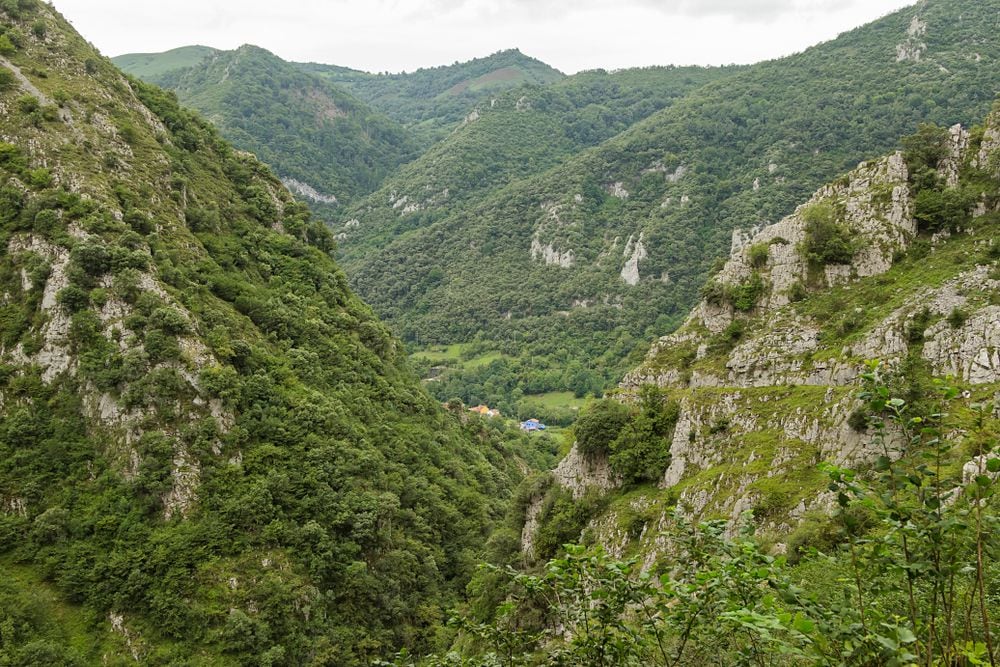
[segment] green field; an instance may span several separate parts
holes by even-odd
[[[577,410],[581,409],[587,402],[588,398],[576,398],[573,392],[566,391],[562,392],[550,392],[542,394],[526,395],[524,397],[525,402],[530,402],[538,405],[544,408],[565,408]]]
[[[486,352],[476,356],[468,357],[468,351],[471,345],[458,343],[444,346],[434,346],[414,352],[410,355],[412,359],[425,361],[435,365],[440,365],[458,368],[472,369],[482,367],[502,358],[503,354],[499,352]]]

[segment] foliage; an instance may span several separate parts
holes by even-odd
[[[585,456],[591,457],[608,455],[612,444],[619,436],[630,420],[631,415],[628,407],[616,400],[606,400],[592,404],[582,411],[574,426],[574,434],[578,450]]]
[[[951,430],[945,410],[926,416],[912,416],[904,400],[893,398],[874,363],[865,375],[866,387],[862,393],[874,439],[883,452],[871,477],[831,465],[823,465],[840,508],[833,523],[843,524],[837,542],[827,543],[832,553],[806,552],[793,567],[783,558],[767,554],[753,538],[749,521],[732,539],[725,536],[725,521],[690,524],[678,512],[660,538],[670,549],[652,570],[639,567],[637,559],[616,561],[600,550],[567,543],[564,555],[550,560],[539,574],[492,567],[507,578],[507,596],[484,619],[458,614],[452,622],[465,638],[455,653],[428,657],[421,665],[532,665],[544,656],[549,664],[627,665],[776,664],[830,665],[993,664],[997,656],[993,614],[998,570],[989,563],[998,554],[991,536],[1000,522],[996,475],[1000,470],[995,441],[977,439],[976,469],[969,478],[955,477],[947,463],[956,446],[942,437]],[[993,406],[973,405],[973,428],[981,437],[994,431]],[[959,395],[955,389],[939,386],[942,410]]]
[[[807,259],[816,266],[822,266],[828,264],[849,264],[854,256],[855,248],[848,228],[842,223],[837,222],[838,218],[834,206],[827,202],[820,202],[810,206],[801,213],[805,226],[805,234],[804,251]]]
[[[0,120],[0,229],[7,251],[0,262],[0,288],[10,296],[0,307],[0,387],[5,405],[0,421],[0,665],[98,664],[129,653],[122,634],[110,632],[108,616],[119,617],[142,664],[363,664],[404,647],[426,652],[439,646],[445,609],[460,602],[489,536],[530,466],[547,466],[552,443],[447,413],[421,387],[400,353],[400,344],[353,293],[332,257],[334,237],[260,162],[226,144],[218,132],[157,87],[124,78],[49,7],[18,19],[4,1],[0,17],[27,36],[10,59],[46,97],[64,90],[75,123],[34,123],[35,105],[18,104],[18,91],[0,92],[6,113]],[[127,135],[128,147],[108,137],[107,123],[85,121],[99,116]],[[36,605],[34,590],[51,591],[53,605]],[[45,22],[45,42],[30,29],[35,19]],[[66,616],[85,619],[64,630]],[[32,73],[44,62],[46,77]]]
[[[574,360],[607,370],[612,382],[642,357],[641,344],[673,331],[694,304],[716,258],[729,248],[733,228],[773,222],[790,213],[815,190],[864,160],[889,152],[922,122],[971,124],[985,117],[992,103],[996,65],[1000,58],[990,31],[997,4],[962,0],[958,5],[933,1],[920,9],[920,19],[938,27],[927,36],[928,55],[920,62],[896,61],[894,51],[916,13],[911,7],[788,58],[700,77],[702,85],[683,89],[684,72],[640,71],[628,75],[645,78],[647,88],[682,92],[648,117],[609,105],[596,118],[626,116],[624,132],[615,120],[595,147],[559,134],[555,166],[530,141],[551,126],[584,126],[590,104],[601,105],[601,96],[577,95],[601,79],[611,89],[619,75],[569,77],[557,84],[496,95],[497,108],[480,107],[480,116],[389,180],[381,190],[343,214],[343,222],[358,219],[358,228],[344,228],[340,253],[355,289],[413,347],[483,341],[496,351],[524,360],[522,381],[535,369],[561,369]],[[647,258],[639,262],[640,282],[632,287],[621,280],[624,244],[643,233]],[[828,228],[814,252],[825,261],[845,261],[853,249],[842,230]],[[533,239],[562,253],[573,250],[573,267],[550,266],[531,252]],[[480,372],[463,378],[470,395],[482,393],[491,378]],[[406,214],[389,199],[393,191],[423,207]],[[521,168],[488,169],[495,154],[507,156]],[[985,44],[979,64],[966,57],[968,43]],[[616,182],[630,194],[626,199],[611,195]],[[440,199],[441,183],[448,183],[448,198]],[[952,74],[942,78],[936,66],[944,67]],[[531,109],[515,106],[525,96]]]
[[[670,462],[670,447],[674,429],[680,413],[679,405],[662,394],[660,390],[652,386],[646,386],[641,389],[638,410],[633,412],[629,421],[610,445],[609,463],[613,471],[627,484],[660,481]]]

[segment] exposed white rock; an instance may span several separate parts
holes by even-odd
[[[896,61],[901,62],[908,61],[919,62],[923,54],[927,49],[927,45],[920,39],[925,36],[927,32],[927,23],[918,16],[914,16],[907,30],[906,37],[903,42],[896,45]]]
[[[575,443],[569,453],[564,457],[553,471],[553,476],[559,485],[571,491],[574,498],[580,498],[590,489],[601,491],[606,491],[617,487],[620,483],[611,470],[610,465],[606,457],[599,457],[589,458],[580,453]]]
[[[546,265],[553,265],[568,269],[574,265],[574,253],[572,249],[561,251],[555,248],[552,242],[543,246],[537,234],[533,237],[530,251],[532,260],[542,259]]]
[[[177,443],[175,447],[175,452],[171,474],[172,486],[163,499],[164,509],[164,515],[167,520],[176,515],[187,517],[193,507],[195,500],[200,478],[200,469],[196,461],[192,459],[184,447]]]
[[[535,539],[540,523],[540,516],[544,500],[544,496],[537,496],[532,498],[526,510],[525,521],[522,531],[521,540],[521,550],[523,555],[530,560],[534,558],[535,554],[534,547]]]
[[[611,196],[621,199],[627,199],[630,195],[628,191],[624,187],[623,183],[619,181],[611,184],[608,187],[608,191]]]
[[[930,362],[935,373],[939,375],[959,377],[972,384],[982,384],[1000,382],[1000,306],[989,306],[972,314],[963,325],[955,330],[948,321],[940,321],[927,330],[923,356]]]
[[[621,277],[626,284],[633,286],[637,285],[640,281],[639,262],[647,258],[648,254],[643,242],[644,238],[644,232],[641,232],[638,239],[633,242],[633,236],[630,236],[623,254],[627,259],[620,273]]]
[[[338,204],[337,198],[333,195],[324,194],[308,184],[292,178],[282,178],[281,181],[290,191],[314,202],[326,204]]]
[[[956,124],[949,129],[949,139],[947,145],[948,153],[938,166],[939,173],[945,177],[947,187],[957,187],[959,179],[959,173],[969,145],[970,133],[959,124]]]

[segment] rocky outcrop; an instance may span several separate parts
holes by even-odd
[[[547,265],[552,265],[564,268],[569,268],[573,266],[575,259],[574,251],[570,249],[562,251],[554,247],[551,242],[543,246],[537,235],[532,238],[532,242],[530,252],[532,260],[541,260]]]
[[[644,232],[641,232],[638,239],[634,239],[633,236],[629,236],[623,255],[626,259],[625,263],[620,273],[622,279],[627,285],[634,286],[640,282],[639,263],[648,257],[647,251],[644,245]]]
[[[571,491],[575,499],[579,498],[586,494],[588,490],[606,491],[617,487],[620,483],[614,474],[606,457],[589,457],[582,455],[575,444],[570,451],[553,471],[554,480],[561,486]]]
[[[620,398],[628,401],[644,385],[657,385],[680,404],[680,413],[670,445],[670,459],[655,492],[628,495],[627,502],[609,496],[610,507],[587,526],[596,540],[616,555],[638,549],[647,568],[669,548],[659,534],[676,511],[689,518],[720,517],[734,527],[744,511],[753,510],[759,529],[778,536],[787,534],[809,513],[828,511],[833,500],[816,465],[822,461],[862,470],[880,455],[901,456],[908,440],[891,427],[884,440],[877,440],[855,413],[861,405],[857,396],[868,359],[879,359],[886,378],[910,363],[963,385],[968,402],[1000,395],[1000,269],[991,218],[981,217],[967,229],[947,231],[920,241],[922,256],[896,268],[917,237],[913,197],[903,156],[898,153],[862,164],[850,174],[817,191],[810,201],[774,225],[734,232],[729,260],[714,280],[715,286],[676,332],[655,342],[645,363],[622,380]],[[1000,118],[992,117],[975,151],[971,134],[959,126],[949,128],[946,155],[936,167],[945,187],[961,187],[969,166],[996,177]],[[807,222],[816,206],[853,241],[854,253],[849,263],[817,266],[806,257]],[[731,295],[756,281],[757,303],[737,309]],[[572,453],[562,465],[586,479],[580,460]],[[982,201],[994,202],[990,189]]]
[[[337,196],[324,194],[308,184],[292,178],[283,178],[281,181],[290,191],[313,202],[317,203],[333,205],[338,203]]]

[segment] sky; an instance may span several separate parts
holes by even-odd
[[[647,65],[751,63],[795,53],[910,4],[915,0],[53,0],[55,5],[83,35],[109,57],[132,52],[159,52],[183,45],[201,44],[229,50],[247,42],[268,49],[286,60],[322,62],[376,72],[398,72],[468,60],[514,47],[567,73],[596,68],[614,69]]]

